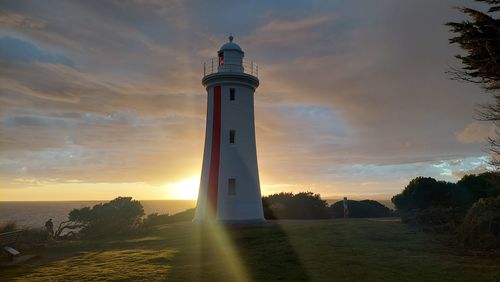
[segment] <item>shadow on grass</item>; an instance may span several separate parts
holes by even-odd
[[[264,225],[254,227],[241,233],[235,231],[233,239],[239,248],[240,253],[243,258],[248,257],[247,265],[252,280],[299,280],[304,281],[310,278],[304,266],[301,262],[298,254],[290,242],[287,234],[283,229],[281,225],[276,223],[268,223]],[[247,227],[231,227],[235,229],[241,228],[244,229]]]
[[[72,280],[112,280],[129,279],[187,281],[238,281],[261,280],[309,280],[309,277],[291,244],[287,235],[279,224],[271,223],[260,225],[243,226],[227,225],[200,225],[188,222],[176,224],[168,224],[141,235],[117,237],[98,240],[85,240],[61,243],[44,250],[43,259],[37,263],[20,267],[3,273],[0,277],[10,279],[15,278],[29,280],[36,277],[49,279]]]
[[[279,280],[309,280],[309,277],[281,226],[273,223],[268,223],[261,225],[194,225],[191,234],[190,244],[181,249],[172,262],[172,266],[167,277],[172,280],[217,281]]]

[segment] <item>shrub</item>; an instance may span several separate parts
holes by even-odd
[[[301,192],[294,195],[293,193],[282,193],[270,195],[262,198],[264,210],[264,215],[266,219],[322,219],[329,218],[328,206],[326,202],[320,198],[320,194],[314,194],[311,192]]]
[[[460,227],[459,230],[460,239],[464,247],[468,248],[488,250],[489,249],[500,249],[500,198],[489,198],[485,199],[481,199],[472,206],[467,213],[463,223]]]
[[[0,233],[9,232],[17,230],[17,226],[15,222],[5,222],[7,223],[0,224]]]
[[[55,233],[62,234],[61,228],[65,226],[70,229],[79,229],[79,233],[86,237],[97,237],[129,233],[135,230],[142,222],[142,217],[144,213],[143,207],[139,201],[134,200],[130,197],[119,197],[109,202],[102,204],[98,204],[91,208],[87,207],[72,210],[69,214],[68,219]]]
[[[143,225],[146,229],[147,228],[160,225],[173,223],[190,221],[194,218],[195,209],[193,208],[174,214],[175,215],[164,214],[160,214],[156,213],[150,214],[143,220]]]
[[[49,234],[45,228],[19,228],[15,222],[8,222],[0,225],[0,233],[16,231],[17,230],[22,230],[16,242],[15,247],[18,250],[24,251],[40,245],[44,245],[50,242],[52,238],[49,235]]]
[[[424,209],[430,207],[459,207],[466,210],[481,198],[485,198],[496,197],[500,195],[500,174],[497,172],[487,172],[476,175],[466,175],[455,184],[442,181],[438,181],[432,178],[426,177],[418,177],[412,180],[404,189],[401,193],[394,196],[392,200],[398,210],[407,211],[414,209]]]
[[[401,219],[403,223],[409,224],[422,229],[425,231],[428,231],[436,233],[447,233],[455,231],[457,226],[459,226],[463,220],[464,214],[465,213],[462,209],[458,208],[444,207],[431,207],[426,209],[415,209],[407,211],[401,213]]]
[[[364,200],[360,201],[348,200],[349,213],[349,217],[354,218],[364,218],[383,217],[387,217],[394,216],[393,211],[388,208],[380,203],[376,201],[370,200]],[[343,201],[339,201],[329,206],[330,213],[333,218],[341,218],[344,216]]]
[[[424,209],[430,207],[448,207],[451,203],[451,190],[454,184],[443,181],[438,181],[429,177],[417,177],[408,184],[401,193],[396,195],[391,200],[399,211],[408,211],[414,209]]]
[[[416,217],[416,223],[423,226],[424,230],[439,233],[451,232],[455,230],[458,225],[463,221],[463,216],[465,212],[462,209],[449,207],[432,207],[422,210],[417,210]]]
[[[419,177],[412,180],[401,193],[393,197],[392,201],[400,212],[401,216],[403,222],[411,224],[420,225],[425,229],[439,232],[456,231],[456,227],[463,222],[469,208],[482,197],[487,198],[497,197],[500,193],[499,172],[488,172],[477,175],[467,175],[455,184],[429,178]],[[470,232],[470,222],[462,226],[468,226],[466,233]],[[464,238],[477,235],[464,234]],[[467,242],[470,239],[463,239]]]
[[[143,223],[142,223],[144,228],[148,228],[164,224],[169,223],[170,217],[170,215],[168,214],[163,214],[153,213],[148,215],[143,219]]]
[[[195,212],[195,208],[193,208],[175,214],[171,216],[170,217],[170,222],[168,223],[183,222],[188,221],[192,221],[194,217]]]
[[[454,205],[463,207],[468,208],[470,207],[481,198],[485,198],[496,197],[500,195],[500,178],[499,173],[491,172],[481,173],[483,174],[473,175],[466,175],[460,180],[457,183],[453,189],[451,194]]]
[[[29,229],[24,229],[20,236],[18,240],[18,244],[23,245],[25,250],[26,249],[33,247],[37,245],[45,244],[51,240],[51,238],[49,234],[45,228],[27,228]]]

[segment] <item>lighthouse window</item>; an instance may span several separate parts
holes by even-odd
[[[236,131],[234,130],[230,130],[229,141],[232,144],[236,143],[235,142],[235,137]]]
[[[236,195],[236,179],[234,178],[229,178],[228,181],[228,195]]]
[[[225,53],[221,52],[219,54],[219,65],[224,65],[224,54]]]
[[[235,90],[234,88],[230,88],[230,99],[231,101],[235,100]]]

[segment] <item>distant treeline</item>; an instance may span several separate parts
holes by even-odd
[[[278,219],[316,219],[339,218],[344,217],[343,201],[339,201],[330,205],[324,200],[322,200],[320,195],[309,192],[301,192],[296,194],[290,193],[279,193],[263,197],[264,217],[269,220]],[[358,218],[385,217],[394,216],[394,212],[377,201],[369,200],[358,201],[348,200],[349,213],[349,217]]]

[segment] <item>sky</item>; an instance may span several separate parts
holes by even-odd
[[[258,158],[262,193],[312,191],[326,197],[388,198],[400,192],[409,181],[419,175],[455,182],[464,174],[481,172],[488,168],[486,138],[495,133],[492,125],[474,120],[476,105],[489,102],[488,95],[476,86],[452,80],[446,70],[460,66],[454,56],[462,51],[447,41],[452,35],[444,23],[464,19],[455,7],[465,5],[482,8],[471,1],[426,0],[330,1],[172,1],[146,0],[107,1],[1,1],[0,6],[0,200],[103,200],[121,196],[131,196],[137,199],[196,199],[201,169],[206,117],[206,94],[201,82],[204,61],[214,56],[231,33],[245,52],[246,57],[258,62],[260,85],[255,94],[256,133]]]

